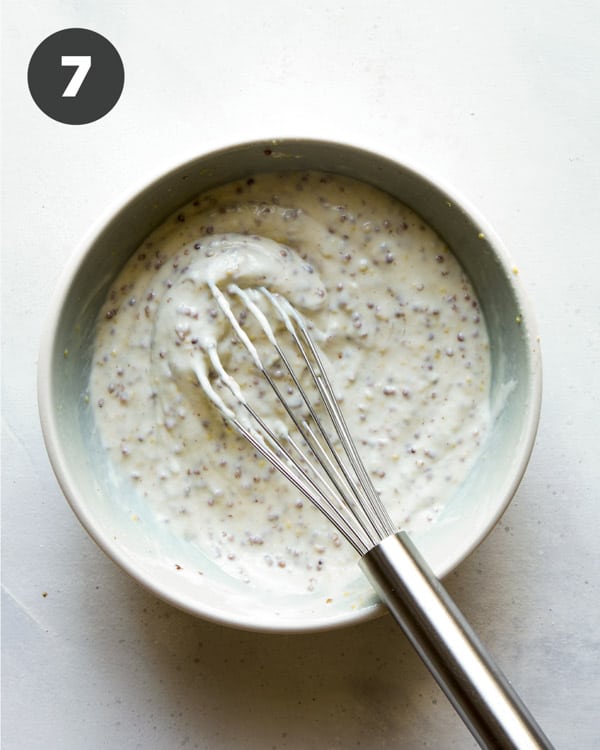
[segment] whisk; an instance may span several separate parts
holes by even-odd
[[[416,548],[407,533],[396,529],[359,455],[309,325],[286,298],[264,287],[244,288],[232,283],[224,291],[214,283],[208,282],[212,295],[255,367],[272,389],[285,420],[266,421],[222,362],[216,340],[205,347],[210,366],[194,366],[199,384],[226,421],[321,511],[361,556],[358,564],[480,746],[487,749],[526,750],[552,749],[549,741]],[[278,368],[287,373],[286,388],[279,385],[280,373],[274,375],[230,304],[235,300],[262,340],[270,347]]]

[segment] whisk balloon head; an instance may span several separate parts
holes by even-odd
[[[328,518],[359,554],[363,555],[396,530],[362,461],[348,428],[314,336],[304,318],[286,298],[263,287],[244,289],[235,284],[229,285],[225,292],[215,284],[209,283],[212,294],[236,339],[242,346],[257,374],[264,379],[278,406],[275,418],[261,409],[261,403],[251,403],[244,389],[224,363],[216,340],[205,347],[209,368],[204,363],[194,368],[199,384],[227,422]]]

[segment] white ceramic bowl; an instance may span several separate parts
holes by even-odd
[[[151,181],[127,197],[92,230],[70,260],[59,285],[42,340],[39,364],[39,405],[46,446],[59,483],[79,520],[103,550],[134,578],[164,600],[195,615],[229,625],[265,631],[311,631],[355,623],[382,611],[372,596],[363,596],[359,606],[349,604],[353,597],[328,605],[316,596],[275,596],[255,589],[222,573],[193,547],[166,534],[148,513],[141,523],[132,523],[128,507],[110,486],[103,456],[85,400],[96,317],[112,280],[146,236],[170,214],[202,190],[258,172],[292,169],[318,169],[357,178],[387,191],[412,208],[441,235],[467,272],[481,303],[490,338],[492,363],[492,404],[497,414],[482,456],[436,524],[415,541],[439,578],[448,573],[482,541],[498,520],[515,493],[527,465],[537,429],[541,397],[541,364],[535,322],[511,260],[491,227],[462,197],[405,163],[351,145],[307,139],[286,139],[244,143],[195,157]],[[357,591],[366,584],[356,567]]]

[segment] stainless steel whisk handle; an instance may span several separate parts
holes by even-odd
[[[454,602],[429,567],[405,532],[400,532],[385,539],[362,557],[359,565],[481,747],[487,750],[553,750],[553,746],[479,640]]]

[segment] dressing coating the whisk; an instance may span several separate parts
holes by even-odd
[[[397,530],[386,510],[353,441],[316,340],[318,335],[286,298],[263,287],[244,289],[233,283],[224,292],[216,283],[208,282],[213,297],[257,371],[264,377],[280,407],[277,418],[268,423],[256,405],[248,402],[239,384],[221,360],[216,340],[203,346],[208,361],[196,359],[193,366],[200,386],[225,420],[324,514],[361,556],[359,565],[482,748],[516,750],[553,748],[548,740],[405,532]],[[245,324],[240,323],[232,305],[243,307]]]

